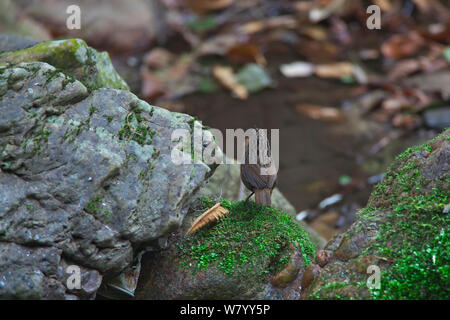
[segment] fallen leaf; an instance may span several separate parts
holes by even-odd
[[[234,34],[222,34],[211,38],[207,40],[201,44],[196,52],[197,56],[212,55],[219,55],[224,56],[232,48],[242,42],[238,36]]]
[[[285,16],[280,16],[272,17],[266,20],[266,27],[270,29],[281,28],[286,28],[293,29],[297,28],[298,24],[297,20],[294,16],[288,15],[283,15]]]
[[[253,34],[261,31],[265,29],[266,28],[266,24],[264,21],[260,20],[256,21],[254,21],[248,22],[239,27],[239,32],[243,34]]]
[[[379,6],[382,11],[388,12],[392,12],[397,9],[393,6],[392,1],[388,0],[372,0],[372,1],[375,5]]]
[[[387,78],[392,81],[395,80],[402,78],[413,73],[417,71],[421,68],[419,61],[416,59],[409,59],[398,62],[392,69],[391,69],[387,75]]]
[[[334,0],[330,1],[326,1],[326,6],[316,7],[312,8],[309,12],[309,17],[310,21],[315,22],[319,22],[327,18],[332,15],[336,14],[339,15],[344,16],[353,11],[356,5],[357,5],[357,1],[353,0]]]
[[[450,62],[450,47],[448,47],[443,51],[443,55],[445,59],[446,59],[449,64]]]
[[[334,108],[330,107],[322,107],[314,105],[304,104],[295,106],[295,111],[300,115],[307,116],[315,120],[334,121],[343,121],[344,117],[339,109]]]
[[[392,124],[396,127],[404,129],[411,130],[416,128],[421,125],[421,119],[418,115],[412,114],[404,114],[400,113],[396,115],[395,115],[393,119],[392,120]]]
[[[421,32],[421,35],[425,38],[430,39],[434,41],[441,42],[447,44],[450,42],[450,22],[445,23],[447,24],[442,23],[430,24],[427,29],[427,30]]]
[[[341,78],[347,76],[353,76],[354,74],[354,67],[352,63],[348,62],[339,62],[337,63],[317,65],[315,68],[315,73],[318,77],[327,78]]]
[[[306,77],[310,76],[315,73],[314,72],[314,65],[310,63],[306,62],[298,61],[299,62],[294,62],[289,64],[285,64],[280,66],[280,70],[282,74],[286,77],[290,78],[291,77]]]
[[[140,73],[142,81],[141,89],[141,93],[144,99],[151,101],[156,98],[163,96],[166,98],[172,97],[178,97],[198,90],[198,86],[199,82],[195,74],[191,73],[190,69],[195,62],[193,54],[183,54],[167,66],[156,70],[150,70],[145,64],[141,66],[141,73]]]
[[[164,95],[166,92],[164,84],[147,70],[141,72],[141,82],[142,80],[141,89],[141,94],[144,99],[145,100],[150,101]]]
[[[405,95],[401,94],[397,94],[395,95],[390,97],[384,100],[381,105],[381,109],[388,115],[392,115],[398,113],[400,110],[409,108],[412,104],[412,103]]]
[[[339,48],[331,42],[321,42],[310,40],[306,41],[302,41],[300,47],[299,45],[298,51],[301,55],[305,56],[307,61],[314,63],[326,63],[331,62],[336,60],[339,54]]]
[[[236,63],[245,63],[254,62],[263,66],[265,66],[267,63],[265,58],[261,52],[259,46],[255,44],[247,43],[239,44],[234,46],[229,49],[226,55],[227,59],[231,62]]]
[[[197,218],[196,218],[187,232],[188,235],[194,233],[200,229],[205,227],[229,214],[229,211],[221,206],[219,202],[212,207],[206,211],[201,215]]]
[[[239,83],[245,86],[248,92],[256,92],[268,87],[272,85],[272,80],[267,71],[261,66],[257,64],[251,63],[246,65],[241,69],[237,73],[236,77]]]
[[[240,99],[247,99],[248,95],[248,92],[246,87],[238,82],[236,77],[231,67],[227,67],[218,65],[214,66],[212,72],[215,78],[226,88],[230,90]]]
[[[424,45],[424,40],[417,32],[411,32],[406,34],[398,34],[391,37],[382,44],[381,49],[382,54],[386,57],[394,59],[399,59],[403,58],[408,57],[414,54]]]
[[[301,34],[305,35],[314,40],[319,41],[323,41],[327,39],[328,35],[327,31],[324,27],[318,26],[308,26],[300,30]]]
[[[154,69],[158,69],[166,67],[168,67],[170,63],[174,60],[175,56],[172,53],[167,50],[163,48],[154,48],[145,55],[143,59],[143,63],[150,68]]]
[[[362,49],[359,53],[360,58],[364,60],[370,60],[377,59],[379,56],[379,51],[375,49]]]
[[[229,6],[233,3],[233,0],[188,0],[187,2],[189,7],[195,12],[201,14],[211,11],[223,9]]]

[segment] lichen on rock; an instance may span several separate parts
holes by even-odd
[[[61,70],[66,74],[70,75],[80,81],[90,89],[104,88],[108,88],[128,90],[128,86],[126,83],[115,70],[107,52],[99,52],[89,47],[82,39],[66,39],[64,40],[58,40],[39,43],[31,47],[16,51],[5,52],[0,54],[0,59],[1,63],[16,64],[22,62],[45,62]]]

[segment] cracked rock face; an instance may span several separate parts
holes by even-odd
[[[180,226],[194,194],[206,178],[212,174],[214,167],[200,162],[194,165],[175,165],[171,160],[171,132],[179,127],[190,131],[197,124],[192,117],[148,105],[127,91],[105,88],[89,91],[82,82],[44,62],[0,63],[0,298],[58,299],[93,298],[103,279],[112,278],[131,265],[138,247],[161,237]],[[67,268],[71,265],[79,266],[81,274],[81,289],[67,289]],[[203,138],[213,144],[211,134],[205,130]]]

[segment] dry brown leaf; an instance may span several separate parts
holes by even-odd
[[[245,63],[254,62],[263,66],[267,63],[265,58],[261,52],[259,46],[255,44],[247,43],[239,44],[234,46],[227,52],[226,56],[228,60],[234,63]]]
[[[396,10],[397,9],[392,3],[390,0],[372,0],[372,1],[375,5],[379,6],[382,11],[388,12],[392,12]]]
[[[300,29],[300,31],[303,35],[307,36],[313,40],[322,41],[326,40],[328,36],[327,30],[323,27],[319,26],[307,26],[307,27]]]
[[[339,50],[340,50],[337,46],[330,42],[321,42],[313,40],[305,40],[307,41],[302,41],[300,47],[299,45],[298,52],[303,56],[305,56],[307,61],[314,63],[326,63],[336,61],[339,54]]]
[[[384,100],[381,105],[381,109],[388,115],[393,115],[397,113],[403,109],[408,109],[412,104],[412,102],[404,95],[399,93]]]
[[[205,227],[229,214],[229,211],[221,206],[219,202],[212,207],[206,211],[197,218],[196,218],[187,232],[187,234],[192,234],[200,229]]]
[[[395,115],[393,119],[392,120],[392,124],[396,127],[404,129],[411,130],[418,127],[421,123],[421,119],[418,115],[412,114],[404,114],[400,113],[396,115]]]
[[[220,66],[214,66],[212,71],[215,78],[226,88],[230,90],[240,99],[247,99],[248,95],[247,88],[239,83],[238,82],[234,73],[231,67]]]
[[[166,88],[164,84],[148,70],[144,67],[141,71],[141,95],[145,100],[150,101],[164,95],[166,92]]]
[[[330,107],[322,107],[314,105],[304,104],[295,106],[295,110],[298,114],[307,116],[315,120],[334,121],[343,121],[344,117],[339,109],[334,108]]]
[[[298,25],[297,19],[293,16],[289,15],[285,15],[283,16],[278,16],[270,18],[263,20],[257,20],[248,22],[238,27],[237,30],[239,34],[250,35],[266,30],[277,29],[296,29]]]
[[[379,56],[379,51],[376,49],[362,49],[359,53],[360,58],[363,60],[370,60],[377,59]]]
[[[145,55],[143,59],[144,64],[150,68],[154,69],[158,69],[167,67],[175,60],[175,56],[170,52],[167,50],[163,48],[154,48]]]
[[[243,25],[239,27],[239,31],[243,34],[253,34],[261,31],[265,29],[266,25],[264,21],[260,20],[256,21],[253,21],[246,23]]]
[[[398,34],[391,37],[382,44],[381,49],[382,54],[388,58],[397,59],[408,57],[414,54],[424,45],[424,40],[417,32],[411,32],[407,34]]]
[[[445,23],[447,24],[442,23],[432,24],[428,26],[427,30],[423,31],[424,30],[420,31],[421,34],[424,38],[433,40],[434,41],[441,42],[447,44],[450,40],[450,22]]]
[[[341,78],[341,77],[354,75],[354,67],[352,63],[348,62],[339,62],[337,63],[317,65],[315,68],[315,73],[318,77],[327,78]]]
[[[197,56],[212,55],[224,55],[233,47],[240,43],[240,39],[238,35],[232,34],[221,34],[205,41],[200,45],[196,51]]]
[[[358,1],[352,0],[333,0],[331,1],[319,1],[322,2],[319,7],[313,7],[309,12],[309,17],[310,21],[317,23],[327,18],[332,15],[345,16],[354,11],[356,6],[358,5]]]
[[[395,80],[402,78],[413,73],[417,71],[421,68],[419,61],[416,59],[409,59],[398,62],[391,70],[390,70],[387,76],[388,79],[392,81]]]
[[[234,0],[188,0],[188,4],[191,9],[195,12],[201,14],[211,11],[222,9],[226,8],[232,4]]]

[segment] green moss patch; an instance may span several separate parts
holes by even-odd
[[[152,139],[156,132],[149,127],[151,126],[145,125],[148,123],[148,119],[141,115],[141,109],[136,109],[135,111],[127,114],[125,118],[125,123],[119,131],[119,140],[134,140],[142,146],[152,144]]]
[[[126,83],[115,70],[107,52],[98,52],[90,47],[82,39],[66,39],[43,42],[28,48],[16,51],[0,53],[0,60],[5,63],[13,64],[14,65],[23,62],[42,61],[60,69],[64,74],[69,75],[83,83],[90,92],[99,88],[112,88],[117,89],[130,90]]]
[[[245,203],[245,201],[233,202],[222,200],[220,204],[231,212],[220,220],[216,225],[208,229],[202,229],[196,233],[181,240],[177,245],[181,259],[180,265],[184,268],[190,269],[194,272],[208,269],[213,266],[230,275],[234,274],[237,270],[246,270],[248,276],[252,277],[251,272],[257,270],[259,276],[264,276],[268,274],[274,274],[283,268],[289,260],[294,248],[297,247],[301,251],[306,264],[310,263],[314,254],[314,247],[307,234],[290,216],[270,207],[259,206],[252,202]],[[212,206],[214,202],[207,199],[202,199],[198,214]],[[261,265],[268,267],[261,269]]]
[[[387,217],[380,227],[380,232],[376,243],[366,249],[366,253],[380,255],[393,263],[388,271],[383,271],[381,277],[381,290],[371,290],[372,299],[450,299],[450,253],[449,226],[450,218],[448,214],[444,212],[444,207],[448,204],[450,195],[449,186],[449,172],[444,172],[438,177],[434,179],[426,179],[423,174],[424,156],[433,157],[433,143],[439,139],[434,139],[423,145],[410,148],[400,155],[388,170],[384,179],[375,188],[366,210],[360,212],[361,217],[366,218],[376,209],[387,213]]]

